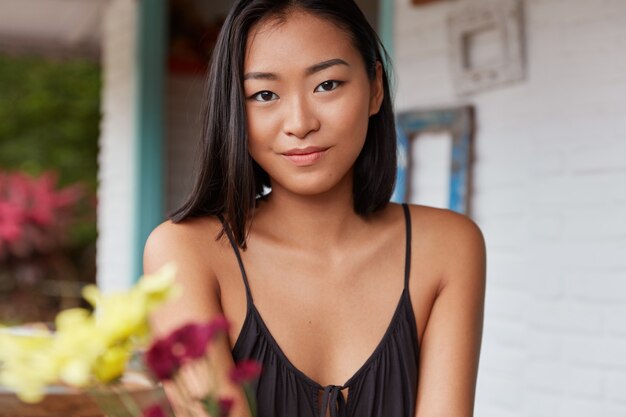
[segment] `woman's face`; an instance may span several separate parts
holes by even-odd
[[[352,181],[352,168],[363,146],[367,131],[369,116],[378,112],[383,98],[380,64],[375,80],[371,81],[367,75],[362,57],[351,41],[348,34],[329,21],[304,12],[296,11],[288,15],[285,21],[270,19],[261,23],[252,29],[249,35],[244,63],[244,80],[250,156],[271,176],[273,192],[280,188],[299,194],[312,195],[328,191],[343,181]]]

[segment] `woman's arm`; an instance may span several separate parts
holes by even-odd
[[[478,227],[467,218],[451,213],[446,213],[446,219],[438,232],[436,261],[440,267],[436,296],[421,341],[419,379],[416,412],[416,417],[473,417],[474,399],[481,341],[483,319],[486,264],[484,239]]]
[[[184,224],[163,223],[152,232],[147,241],[144,252],[144,272],[148,274],[155,271],[168,262],[174,262],[177,267],[176,281],[182,290],[181,296],[160,308],[151,316],[152,331],[157,337],[167,334],[178,327],[191,322],[206,322],[222,313],[219,296],[219,286],[217,278],[211,266],[211,246],[216,244],[212,237],[218,233],[206,220],[193,220]],[[182,371],[186,382],[199,395],[205,393],[215,376],[220,396],[234,397],[236,405],[231,415],[237,417],[249,417],[249,413],[245,410],[243,392],[237,387],[230,384],[228,374],[233,365],[231,350],[227,337],[220,337],[211,345],[209,357],[216,376],[202,375],[207,373],[187,368]],[[176,410],[182,402],[174,392],[173,387],[165,385],[168,395]],[[196,378],[199,373],[204,379]],[[188,413],[179,413],[184,416]]]

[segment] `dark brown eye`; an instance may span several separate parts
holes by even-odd
[[[270,91],[262,91],[253,95],[251,98],[257,101],[262,102],[268,102],[274,100],[275,100],[279,97],[276,94]]]
[[[332,80],[328,80],[318,85],[318,87],[314,90],[317,92],[326,92],[331,91],[337,88],[341,83],[340,81]]]

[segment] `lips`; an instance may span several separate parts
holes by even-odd
[[[323,157],[323,156],[329,148],[325,147],[317,147],[309,146],[311,147],[299,148],[295,148],[282,153],[281,155],[288,160],[298,166],[308,166],[313,164]]]

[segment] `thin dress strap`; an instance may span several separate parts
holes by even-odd
[[[217,216],[223,225],[223,229],[228,238],[233,249],[235,253],[242,276],[243,281],[245,286],[247,299],[248,304],[252,304],[253,301],[248,281],[247,275],[245,269],[238,246],[235,241],[230,228],[222,216]]]
[[[406,241],[405,264],[405,280],[404,285],[405,289],[408,289],[409,278],[410,274],[411,247],[411,242],[412,238],[411,233],[411,220],[409,208],[407,204],[403,203],[402,205],[404,210],[405,219],[406,235]]]

